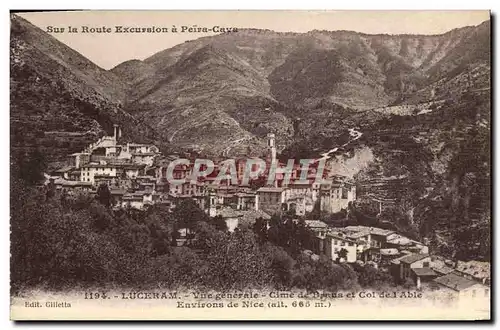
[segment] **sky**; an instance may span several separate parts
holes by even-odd
[[[118,25],[136,27],[165,27],[170,29],[175,25],[178,29],[182,26],[194,26],[211,28],[215,26],[235,28],[247,28],[268,29],[280,32],[307,32],[313,30],[348,30],[372,34],[386,33],[391,34],[440,34],[456,28],[477,25],[489,19],[490,11],[472,11],[98,11],[22,13],[18,14],[46,32],[49,26],[66,29],[61,33],[49,33],[54,37],[82,54],[90,60],[105,69],[110,69],[126,60],[137,59],[142,60],[158,52],[189,40],[215,34],[211,33],[82,33],[82,25],[89,28],[110,27],[114,32],[114,27]],[[79,33],[68,33],[68,26],[76,27]]]

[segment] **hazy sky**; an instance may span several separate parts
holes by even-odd
[[[82,12],[62,12],[24,13],[18,14],[46,32],[48,26],[65,28],[64,33],[50,33],[56,38],[82,54],[101,67],[109,69],[124,61],[132,59],[144,59],[161,50],[172,47],[180,43],[215,33],[130,33],[126,34],[114,33],[81,33],[82,26],[95,27],[107,26],[113,29],[117,25],[136,27],[148,27],[153,26],[171,28],[174,24],[178,29],[182,26],[194,26],[212,28],[212,26],[268,29],[281,32],[305,32],[313,30],[349,30],[373,34],[383,33],[394,34],[440,34],[455,28],[479,24],[489,19],[490,11],[86,11]],[[78,27],[79,33],[68,33],[68,26]]]

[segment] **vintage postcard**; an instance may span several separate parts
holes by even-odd
[[[62,11],[58,12],[10,12],[10,132],[11,320],[490,320],[491,254],[491,25],[488,11]]]

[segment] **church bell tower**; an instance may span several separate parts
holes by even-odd
[[[270,133],[267,135],[268,141],[268,147],[270,150],[271,163],[275,163],[276,161],[276,150],[275,139],[275,135],[274,133]]]

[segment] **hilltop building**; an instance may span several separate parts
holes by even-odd
[[[319,196],[320,200],[321,210],[330,213],[335,213],[348,208],[348,204],[356,200],[356,188],[354,184],[344,178],[338,176],[333,178],[331,183],[322,184],[319,189]]]

